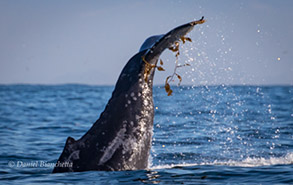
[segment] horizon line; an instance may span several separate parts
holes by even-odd
[[[65,85],[69,86],[72,85],[72,86],[76,85],[77,86],[109,86],[109,87],[117,85],[116,84],[99,84],[81,83],[0,83],[0,86],[67,86]],[[264,84],[254,84],[250,83],[234,84],[223,84],[225,83],[214,84],[210,83],[212,84],[179,84],[181,85],[175,84],[170,84],[171,86],[176,87],[187,87],[193,86],[193,87],[212,86],[293,86],[293,84],[285,83]],[[161,86],[165,86],[165,84],[154,84],[153,86],[159,87]]]

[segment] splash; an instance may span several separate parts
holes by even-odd
[[[257,167],[261,166],[280,165],[288,165],[293,164],[293,152],[291,153],[289,153],[282,157],[275,157],[265,158],[261,157],[251,158],[249,157],[241,161],[230,160],[228,161],[220,161],[216,160],[212,162],[197,163],[183,164],[176,164],[164,165],[152,166],[148,169],[152,170],[163,169],[168,169],[176,167],[187,167],[192,166],[209,165],[213,165],[217,166],[219,165],[224,166],[228,166],[247,167]]]

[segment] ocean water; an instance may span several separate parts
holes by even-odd
[[[62,85],[53,86],[35,85],[0,85],[0,184],[123,184],[209,184],[213,183],[224,184],[293,184],[293,86],[189,86],[173,87],[174,95],[168,98],[162,86],[154,86],[155,119],[154,124],[154,133],[149,167],[145,170],[112,172],[96,171],[73,173],[52,174],[53,166],[63,150],[65,141],[68,136],[78,139],[87,131],[100,115],[112,93],[114,86]]]

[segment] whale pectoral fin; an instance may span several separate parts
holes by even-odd
[[[188,38],[183,37],[192,30],[194,26],[198,24],[203,24],[205,21],[203,16],[200,20],[194,21],[191,22],[177,27],[170,31],[158,40],[148,51],[145,55],[145,59],[148,61],[153,60],[151,59],[156,58],[156,60],[159,56],[165,49],[170,48],[178,41],[181,39],[182,41],[189,40],[189,38]]]

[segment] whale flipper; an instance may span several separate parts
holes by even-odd
[[[111,97],[100,117],[89,130],[89,131],[78,140],[68,137],[63,151],[59,158],[52,173],[65,172],[76,172],[94,170],[109,170],[113,171],[126,170],[137,170],[147,168],[149,153],[151,146],[151,140],[153,133],[153,127],[154,111],[152,91],[154,72],[155,68],[151,68],[148,74],[147,80],[145,80],[145,69],[149,63],[151,65],[156,65],[161,54],[165,49],[170,47],[177,41],[188,33],[197,24],[202,23],[203,19],[188,23],[178,27],[163,35],[155,36],[151,37],[145,41],[139,52],[132,57],[123,69],[119,77]],[[67,162],[71,165],[62,165]],[[143,57],[148,63],[148,64],[142,59]]]

